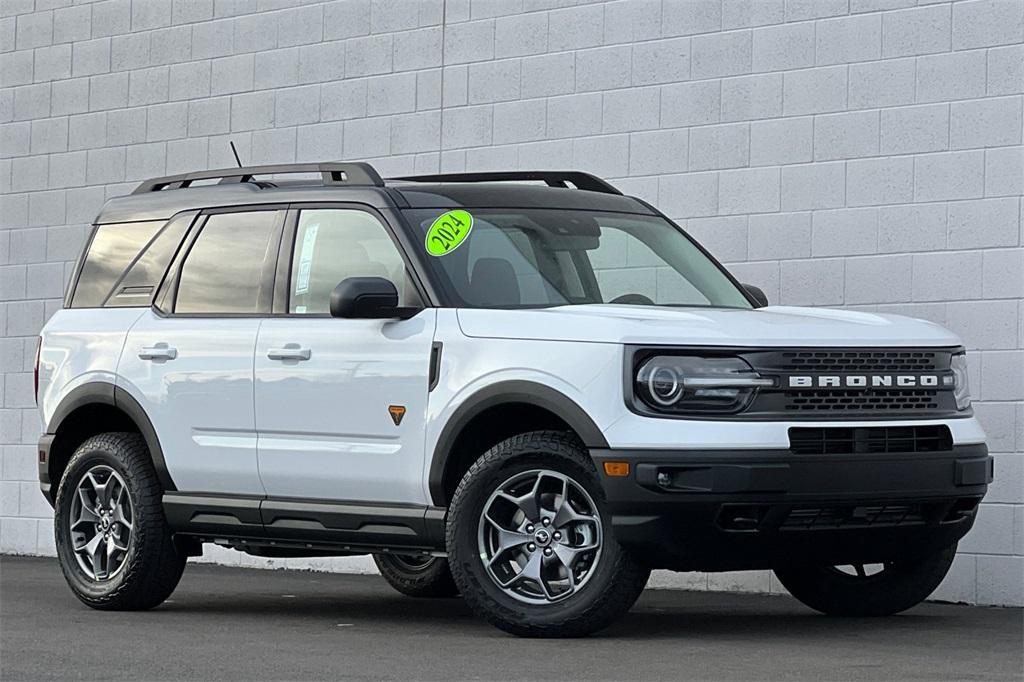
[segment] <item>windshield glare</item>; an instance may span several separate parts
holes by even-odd
[[[446,212],[442,209],[405,210],[434,278],[455,306],[493,308],[538,307],[603,303],[643,305],[751,308],[751,304],[719,267],[679,230],[661,217],[614,213],[551,209],[466,209],[473,217],[472,229],[464,241],[443,255],[435,256],[424,246],[427,234],[435,220]]]

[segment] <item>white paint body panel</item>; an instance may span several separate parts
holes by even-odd
[[[421,479],[431,345],[433,341],[436,310],[429,309],[408,320],[348,320],[325,318],[271,318],[263,320],[255,354],[255,408],[260,474],[269,496],[427,504]],[[268,350],[293,344],[310,351],[309,360],[280,360],[268,358]],[[405,406],[407,412],[397,426],[388,411],[389,405]]]

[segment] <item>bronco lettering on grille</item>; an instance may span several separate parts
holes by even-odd
[[[788,388],[885,388],[891,387],[904,388],[937,388],[940,384],[940,379],[938,375],[820,375],[816,376],[789,376],[788,381]]]

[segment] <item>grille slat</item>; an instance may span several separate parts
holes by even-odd
[[[938,391],[929,389],[863,390],[814,389],[790,392],[785,407],[786,411],[844,411],[848,410],[865,411],[876,410],[897,411],[929,410],[938,408],[937,399]]]
[[[914,453],[947,451],[952,449],[952,437],[948,426],[942,425],[879,427],[829,427],[825,428],[793,427],[789,429],[790,449],[794,454],[809,455],[902,453]]]
[[[783,371],[800,372],[924,372],[939,370],[939,354],[931,351],[866,350],[864,351],[789,351],[781,353],[781,364],[776,369]]]
[[[847,528],[889,526],[894,526],[926,523],[923,505],[905,504],[888,504],[890,505],[831,507],[798,507],[791,510],[780,526],[781,530],[804,530],[818,528]]]

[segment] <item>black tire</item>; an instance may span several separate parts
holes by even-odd
[[[458,595],[458,590],[451,576],[447,560],[441,557],[387,554],[374,554],[373,558],[381,574],[392,588],[405,595],[420,598],[450,598]]]
[[[860,576],[843,572],[834,567],[792,567],[778,568],[774,571],[779,580],[794,597],[811,608],[825,614],[835,616],[868,617],[887,616],[904,611],[922,602],[939,586],[952,564],[956,551],[955,545],[924,557],[884,564],[884,569],[872,575]]]
[[[187,557],[176,549],[162,506],[162,490],[151,462],[145,441],[139,433],[120,432],[99,434],[88,439],[75,452],[64,472],[56,496],[54,529],[58,559],[66,580],[76,597],[90,607],[102,610],[144,610],[159,605],[173,592],[183,572]],[[82,479],[95,465],[104,465],[122,476],[131,506],[132,526],[122,567],[109,580],[96,580],[82,569],[75,556],[69,521],[73,498]]]
[[[452,575],[463,597],[476,614],[506,632],[525,637],[570,637],[585,636],[606,627],[629,610],[641,593],[650,574],[650,570],[636,562],[614,539],[602,487],[589,453],[573,434],[555,431],[536,431],[512,437],[492,447],[469,468],[457,488],[450,506],[446,532],[447,547]],[[536,469],[554,471],[570,478],[584,489],[596,505],[603,536],[600,557],[587,581],[574,593],[558,601],[534,604],[518,600],[501,589],[488,573],[481,556],[478,541],[479,526],[484,507],[491,494],[512,477]]]

